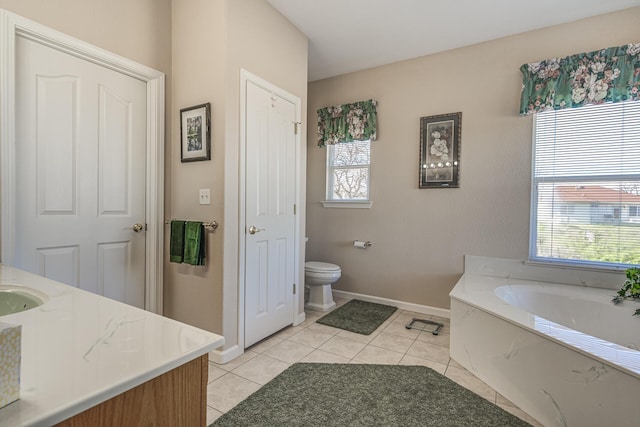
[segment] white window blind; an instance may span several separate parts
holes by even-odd
[[[631,264],[640,264],[640,155],[640,102],[628,101],[537,113],[535,118],[530,257],[532,260],[625,267]]]
[[[370,145],[370,140],[356,141],[348,143],[342,143],[328,146],[327,151],[327,200],[340,201],[364,201],[369,200]]]

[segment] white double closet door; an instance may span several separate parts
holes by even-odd
[[[14,263],[16,267],[139,307],[144,307],[145,283],[145,218],[147,103],[146,84],[134,78],[19,36],[16,43],[16,199]]]

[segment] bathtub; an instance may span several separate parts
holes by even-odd
[[[622,273],[607,273],[529,265],[521,261],[467,256],[465,260],[465,273],[451,292],[451,357],[525,411],[546,426],[640,426],[640,407],[637,403],[640,389],[640,317],[632,315],[640,304],[630,300],[616,306],[610,302],[616,291],[625,280]]]

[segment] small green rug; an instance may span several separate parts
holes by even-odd
[[[368,335],[374,331],[390,316],[398,309],[395,307],[353,299],[328,314],[317,320],[318,323],[361,334]]]
[[[431,369],[421,366],[298,363],[293,365],[236,406],[213,423],[213,427],[242,426],[395,426],[480,427],[484,426],[501,427],[518,427],[530,425]]]

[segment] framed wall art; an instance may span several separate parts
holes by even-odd
[[[210,149],[210,116],[211,104],[208,103],[182,109],[180,110],[181,148],[181,162],[189,162],[205,160],[210,160],[211,156]]]
[[[447,114],[424,117],[420,118],[420,153],[419,176],[419,188],[459,188],[460,162],[461,136],[461,112]]]

